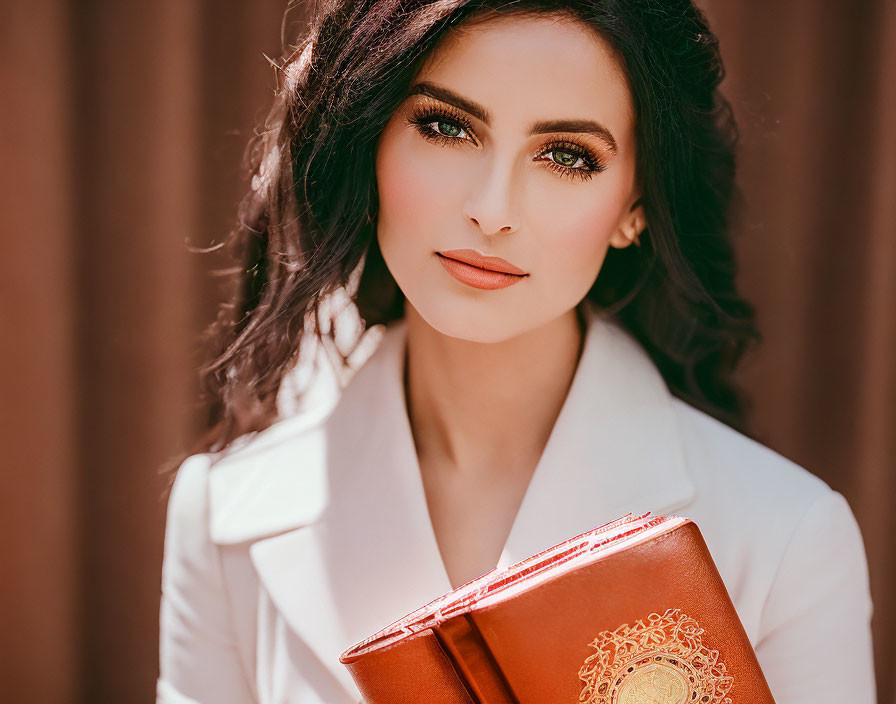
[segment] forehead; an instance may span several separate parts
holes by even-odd
[[[525,124],[542,119],[600,119],[619,137],[631,132],[633,116],[632,102],[623,67],[611,46],[589,25],[570,17],[511,15],[493,17],[462,26],[446,35],[434,49],[423,65],[414,81],[430,81],[449,88],[485,106],[493,116],[496,124]]]

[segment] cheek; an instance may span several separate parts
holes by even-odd
[[[379,199],[379,228],[384,236],[398,235],[403,232],[412,232],[416,238],[425,237],[426,232],[432,232],[438,222],[444,223],[442,212],[447,209],[449,200],[443,184],[452,182],[448,174],[434,168],[431,158],[427,160],[427,150],[413,144],[414,136],[408,129],[397,126],[390,126],[384,131],[376,157],[376,174]],[[439,178],[433,178],[434,172]]]
[[[568,185],[565,192],[558,189],[551,189],[551,197],[542,201],[536,193],[530,202],[535,206],[530,209],[531,217],[535,219],[532,230],[539,238],[537,249],[547,255],[544,261],[558,276],[568,275],[577,279],[596,277],[609,245],[609,240],[617,224],[623,203],[623,199],[616,188],[592,188]]]
[[[385,128],[376,153],[375,168],[379,203],[376,234],[379,247],[387,267],[404,294],[417,305],[426,308],[425,299],[431,288],[432,275],[439,275],[442,269],[433,252],[444,246],[439,237],[451,217],[455,202],[445,184],[463,182],[446,173],[430,151],[418,143],[419,139],[409,128],[393,124]]]

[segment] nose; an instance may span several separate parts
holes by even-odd
[[[484,183],[474,181],[471,195],[465,204],[464,213],[467,218],[478,226],[485,235],[510,234],[518,230],[518,218],[512,203],[516,202],[512,168],[502,168],[499,162],[495,159]]]

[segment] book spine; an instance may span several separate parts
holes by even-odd
[[[477,704],[520,704],[517,699],[470,615],[463,614],[450,618],[441,624],[435,626],[433,630],[441,646],[452,662],[460,677],[465,681],[469,694]]]

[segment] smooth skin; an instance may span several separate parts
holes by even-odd
[[[591,27],[571,18],[526,17],[509,15],[464,27],[441,41],[413,81],[445,89],[488,110],[482,117],[425,94],[411,94],[388,122],[377,144],[376,173],[379,194],[378,241],[386,264],[407,299],[406,401],[433,528],[450,581],[457,586],[495,566],[573,379],[581,351],[583,328],[576,309],[595,281],[609,247],[628,247],[646,225],[637,187],[633,107],[624,72],[612,49]],[[455,279],[441,266],[436,250],[471,248],[505,259],[529,273],[515,285],[495,290],[475,289]],[[530,134],[533,123],[558,120],[593,121],[609,131],[611,137],[567,131]],[[427,109],[447,113],[421,126],[412,121]],[[597,165],[604,167],[587,178],[571,171]]]

